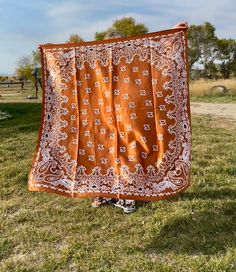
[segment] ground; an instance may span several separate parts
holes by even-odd
[[[226,120],[235,124],[236,124],[236,103],[232,104],[228,103],[205,103],[201,102],[195,103],[197,102],[192,102],[191,105],[191,112],[194,114],[205,114],[214,116],[222,118]]]
[[[0,91],[0,110],[11,114],[10,120],[0,120],[0,272],[75,272],[79,271],[126,272],[230,272],[236,271],[236,139],[235,107],[236,95],[218,96],[197,96],[191,98],[193,144],[191,185],[186,191],[165,201],[139,202],[137,211],[129,215],[123,214],[122,210],[107,206],[97,209],[91,208],[91,199],[73,199],[47,193],[31,192],[27,191],[27,180],[36,146],[41,110],[41,91],[38,100],[28,100],[27,95],[34,95],[33,87],[28,85],[24,91],[11,90],[7,89]]]
[[[33,272],[106,271],[131,272],[135,271],[176,272],[232,272],[236,270],[236,165],[236,128],[231,121],[209,115],[205,116],[193,114],[192,119],[193,145],[191,186],[184,192],[167,200],[145,203],[139,201],[137,212],[126,216],[122,211],[111,206],[105,206],[99,209],[91,208],[91,199],[73,199],[47,193],[31,192],[27,191],[27,179],[35,150],[41,110],[41,103],[1,103],[0,109],[9,113],[13,118],[0,121],[0,227],[0,272]]]

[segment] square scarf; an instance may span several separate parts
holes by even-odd
[[[98,196],[149,201],[168,198],[186,189],[189,185],[191,140],[190,114],[188,80],[187,51],[187,29],[177,28],[142,35],[98,41],[62,44],[46,44],[41,46],[43,78],[43,97],[41,123],[38,136],[38,142],[31,169],[28,178],[28,190],[33,191],[44,191],[56,193],[70,197],[94,197]]]

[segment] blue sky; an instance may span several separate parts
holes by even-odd
[[[77,33],[86,40],[93,40],[96,31],[102,31],[111,26],[113,21],[124,16],[131,16],[135,18],[138,23],[145,23],[151,33],[152,32],[172,27],[179,21],[185,20],[190,24],[201,24],[207,21],[211,22],[216,28],[216,34],[221,38],[232,38],[236,39],[236,0],[200,0],[196,1],[186,0],[141,0],[73,0],[39,0],[35,1],[31,0],[0,0],[0,74],[4,73],[11,74],[15,72],[17,60],[22,56],[30,55],[32,51],[36,49],[38,44],[43,43],[62,43],[66,41],[71,34]]]

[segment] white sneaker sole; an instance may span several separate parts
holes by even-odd
[[[115,204],[112,204],[116,207],[123,209],[124,213],[133,213],[136,209],[137,208],[132,208],[130,209],[125,207],[120,204],[113,203]]]

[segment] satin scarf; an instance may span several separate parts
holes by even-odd
[[[187,48],[187,29],[177,28],[136,36],[89,42],[41,45],[43,78],[43,97],[41,123],[38,135],[38,142],[28,178],[28,190],[33,191],[45,191],[71,197],[93,197],[100,196],[125,199],[131,199],[148,201],[164,199],[174,195],[186,189],[189,185],[190,165],[191,137],[188,83]]]

